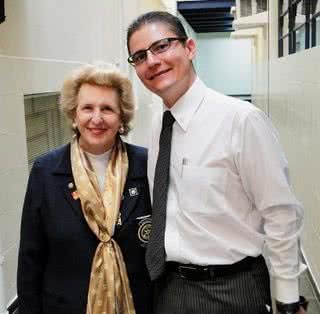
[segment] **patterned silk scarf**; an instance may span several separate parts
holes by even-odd
[[[119,213],[119,208],[128,170],[128,159],[126,149],[121,139],[118,139],[111,154],[107,168],[104,192],[100,193],[96,176],[88,158],[79,146],[78,140],[75,138],[71,144],[71,156],[72,170],[75,182],[80,199],[84,216],[90,228],[100,241],[97,247],[92,264],[88,296],[87,310],[86,314],[135,314],[134,306],[125,265],[121,251],[117,243],[113,240],[112,236]]]

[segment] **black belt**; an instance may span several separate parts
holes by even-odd
[[[252,264],[261,261],[265,261],[261,255],[257,257],[247,257],[233,264],[223,265],[213,265],[203,266],[191,264],[181,264],[177,262],[170,262],[172,261],[166,263],[166,272],[173,272],[179,274],[180,278],[187,279],[196,281],[203,280],[207,280],[216,277],[224,276],[232,274],[251,269]]]

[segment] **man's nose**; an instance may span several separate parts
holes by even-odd
[[[152,66],[156,64],[159,64],[160,62],[158,55],[153,54],[150,50],[145,53],[147,53],[146,58],[146,63],[149,65],[147,66]]]

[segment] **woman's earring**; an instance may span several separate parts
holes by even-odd
[[[121,125],[119,129],[119,133],[121,136],[124,132],[124,127]]]
[[[75,132],[77,129],[77,125],[74,121],[72,124],[72,128]]]

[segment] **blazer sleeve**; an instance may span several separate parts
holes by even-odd
[[[42,169],[36,161],[30,175],[27,187],[23,208],[21,224],[19,253],[18,260],[17,283],[17,289],[19,308],[19,314],[42,314],[42,291],[44,270],[47,256],[46,239],[41,219],[41,208],[43,201],[43,180],[44,174]]]

